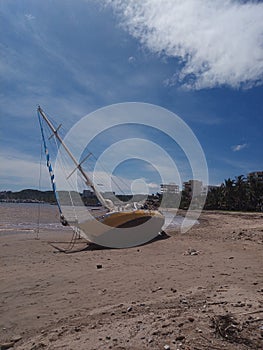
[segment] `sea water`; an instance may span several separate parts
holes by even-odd
[[[60,230],[70,230],[70,227],[62,226],[59,220],[59,215],[57,206],[48,204],[36,203],[8,203],[2,202],[0,205],[0,235],[11,233],[30,233],[42,230],[49,230],[53,231]],[[165,223],[163,229],[167,229],[171,230],[175,229],[179,229],[182,225],[187,226],[192,226],[199,221],[189,219],[179,215],[176,215],[175,211],[165,211],[161,211],[165,217]],[[97,208],[89,207],[88,210],[95,212]]]
[[[59,217],[57,207],[53,205],[48,204],[36,203],[12,203],[0,202],[0,235],[11,233],[30,233],[35,232],[39,230],[59,230],[64,229],[69,230],[70,228],[62,226],[59,221]]]
[[[176,215],[176,212],[174,211],[165,211],[165,210],[161,212],[165,217],[165,222],[163,228],[164,230],[167,229],[171,230],[176,229],[176,230],[180,228],[183,224],[184,226],[185,227],[191,227],[194,225],[199,223],[197,220],[193,219],[185,218],[185,217],[180,215]]]

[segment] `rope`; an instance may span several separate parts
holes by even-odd
[[[78,228],[72,227],[71,227],[73,231],[73,234],[71,239],[67,247],[68,248],[61,248],[55,245],[54,243],[50,242],[49,243],[49,244],[60,252],[66,253],[66,254],[75,252],[84,250],[85,248],[86,250],[86,245],[84,248],[77,250],[73,250],[76,244],[78,239],[80,239],[80,234]],[[87,243],[87,247],[89,244],[90,243]]]
[[[66,163],[65,157],[64,156],[62,152],[60,152],[58,144],[56,138],[55,140],[55,144],[57,148],[57,152],[59,152],[61,156],[61,157],[57,158],[59,159],[59,164],[62,169],[63,167],[64,174],[66,174],[66,170],[65,167],[64,163],[65,163]],[[73,208],[75,221],[77,221],[77,216],[75,208],[73,199],[70,191],[68,191],[71,205],[72,207]],[[72,180],[68,180],[69,183],[71,188],[73,189],[73,187],[71,181]],[[64,162],[63,164],[63,160]]]
[[[40,143],[40,152],[39,169],[39,178],[38,187],[39,191],[41,191],[42,173],[42,168],[43,156],[42,158],[43,152],[43,146],[41,142]],[[36,239],[39,239],[40,227],[40,220],[41,208],[41,204],[39,201],[38,206],[37,224],[37,229],[35,231],[36,235]]]

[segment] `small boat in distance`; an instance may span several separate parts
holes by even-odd
[[[52,123],[40,106],[37,110],[45,153],[52,186],[57,203],[60,215],[60,220],[63,225],[68,225],[78,232],[80,236],[90,243],[94,243],[103,247],[124,248],[141,245],[146,243],[152,240],[160,234],[165,221],[165,217],[160,211],[156,210],[144,209],[143,203],[133,203],[132,206],[125,203],[114,204],[110,199],[104,198],[101,193],[81,165],[87,160],[88,156],[81,163],[76,159],[58,132],[61,125],[56,129]],[[64,189],[57,190],[55,182],[55,178],[47,146],[46,137],[44,133],[43,122],[46,124],[52,133],[50,137],[54,136],[66,153],[70,159],[75,168],[71,174],[76,170],[84,181],[86,186],[92,189],[98,200],[104,208],[104,211],[98,211],[97,217],[80,201],[72,208],[68,205],[62,204],[59,193]],[[71,214],[74,210],[74,216]]]

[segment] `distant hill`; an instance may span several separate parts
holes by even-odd
[[[4,202],[27,203],[40,203],[38,202],[45,203],[56,204],[56,200],[53,191],[42,191],[31,189],[25,189],[18,192],[6,191],[0,192],[0,202]],[[78,203],[81,196],[82,201],[85,205],[89,205],[96,206],[100,204],[96,196],[93,192],[87,197],[84,195],[73,191],[70,193],[70,197],[73,199],[74,203]],[[65,191],[59,191],[58,194],[60,199],[64,202],[69,201],[69,192]],[[121,201],[126,202],[132,199],[132,195],[117,195],[116,197]],[[143,199],[146,195],[138,195],[133,196],[135,201],[139,201]]]
[[[42,202],[54,204],[56,202],[55,199],[53,191],[42,191],[31,189],[25,189],[18,192],[6,191],[4,191],[0,192],[0,201],[3,202]]]
[[[4,191],[0,192],[0,202],[5,202],[26,203],[45,203],[56,204],[56,200],[53,191],[42,191],[31,189],[25,189],[18,192]],[[83,198],[84,205],[98,205],[98,200],[95,195],[89,198]],[[79,196],[83,197],[79,193],[72,191],[70,195],[73,199],[76,204],[79,200]],[[68,199],[69,192],[65,191],[59,191],[58,193],[60,198]]]

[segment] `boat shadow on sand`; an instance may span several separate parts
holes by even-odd
[[[78,239],[74,242],[49,242],[49,244],[57,250],[53,252],[55,253],[64,253],[68,254],[77,253],[85,251],[109,250],[113,250],[120,249],[122,248],[118,248],[102,246],[92,242],[88,243],[80,239]],[[154,242],[165,240],[171,237],[167,233],[163,231],[162,231],[155,237],[149,241],[142,244],[136,247],[148,245]],[[66,245],[68,246],[65,248],[61,247]],[[82,245],[82,247],[76,247],[80,245]],[[123,249],[127,249],[129,248],[125,248]],[[59,244],[60,246],[56,245]]]

